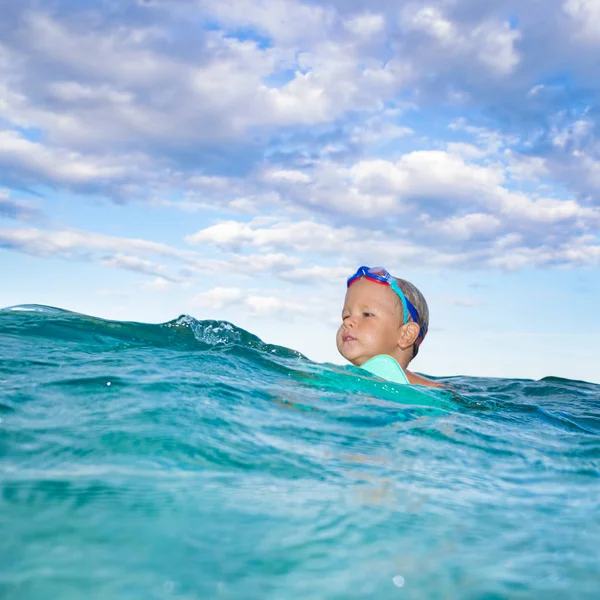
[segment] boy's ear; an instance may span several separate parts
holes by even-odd
[[[420,332],[420,327],[417,323],[411,322],[402,327],[401,327],[398,345],[402,350],[405,350],[413,346],[413,345],[417,339]]]

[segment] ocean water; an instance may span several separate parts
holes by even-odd
[[[0,311],[0,594],[2,600],[365,599],[596,599],[600,597],[600,385],[549,377],[540,381],[459,377],[445,379],[451,390],[404,387],[376,380],[354,368],[315,364],[290,349],[269,345],[229,323],[183,317],[160,325],[108,321],[47,307],[23,306]]]

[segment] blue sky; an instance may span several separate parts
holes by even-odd
[[[416,284],[430,302],[430,331],[412,367],[427,374],[539,378],[550,375],[600,382],[596,361],[600,324],[596,313],[600,289],[600,169],[599,104],[600,2],[593,0],[392,2],[388,0],[315,2],[284,0],[98,0],[93,2],[0,0],[0,232],[1,306],[36,302],[113,319],[164,322],[186,313],[201,319],[227,319],[269,341],[299,350],[314,360],[341,363],[334,342],[347,278],[360,264],[381,265]]]

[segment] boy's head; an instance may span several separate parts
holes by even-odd
[[[358,367],[377,354],[390,354],[405,368],[416,355],[428,329],[429,311],[425,299],[418,289],[408,281],[392,277],[385,269],[377,268],[360,267],[356,274],[348,279],[348,286],[342,316],[342,324],[338,331],[336,340],[339,353]]]

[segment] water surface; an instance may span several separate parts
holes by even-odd
[[[391,384],[373,379],[352,367],[313,364],[295,351],[267,344],[229,323],[184,317],[159,325],[108,321],[47,307],[29,306],[0,310],[0,596],[3,600],[156,599],[405,599],[598,598],[600,587],[600,385],[554,378],[535,381],[460,377],[445,380],[457,393]]]

